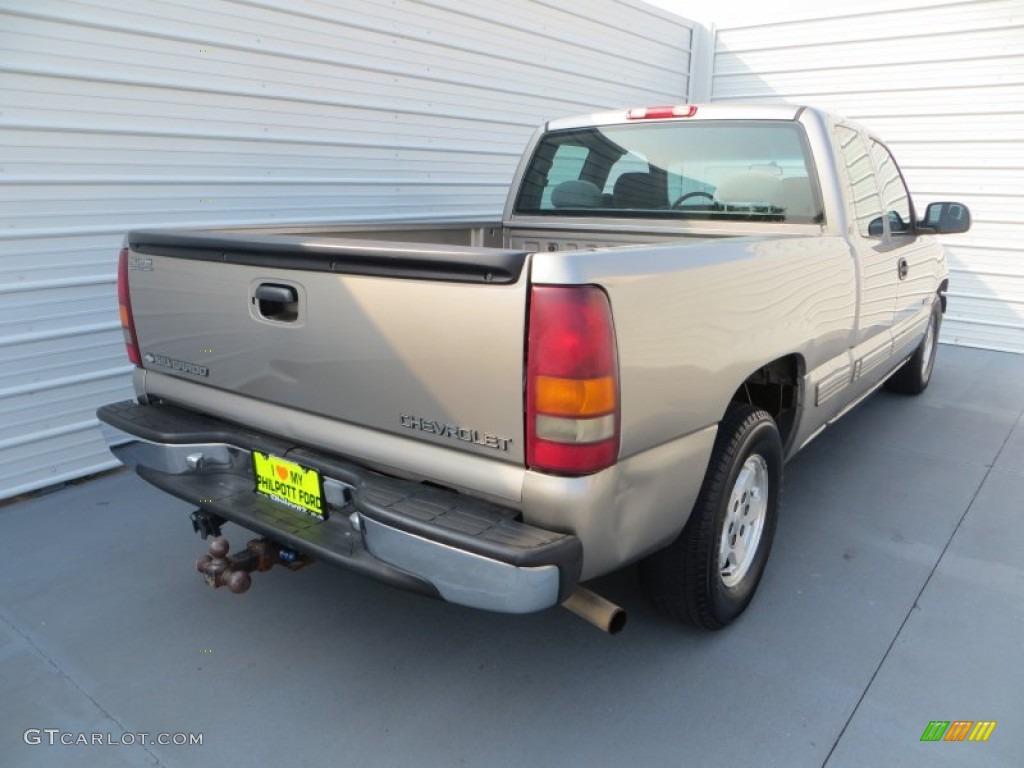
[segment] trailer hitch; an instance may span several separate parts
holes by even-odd
[[[222,518],[204,509],[197,509],[191,513],[190,518],[194,532],[198,533],[204,541],[211,535],[217,537],[221,535],[221,527],[226,521]]]
[[[196,561],[196,568],[199,573],[203,574],[208,585],[215,588],[225,586],[234,593],[239,594],[246,592],[251,586],[251,572],[256,571],[264,572],[269,570],[276,565],[281,565],[293,571],[309,565],[312,560],[265,538],[250,540],[244,550],[228,556],[231,544],[222,536],[218,536],[209,544],[209,553],[202,556]]]

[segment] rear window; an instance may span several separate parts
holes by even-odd
[[[515,213],[536,215],[753,220],[798,223],[819,223],[823,221],[821,198],[802,127],[795,123],[778,121],[676,121],[660,123],[634,123],[551,132],[541,139],[524,177],[515,207]]]

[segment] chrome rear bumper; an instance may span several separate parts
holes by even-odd
[[[515,511],[458,493],[380,475],[341,458],[320,453],[193,412],[165,404],[143,405],[128,401],[102,407],[97,414],[112,454],[150,483],[205,510],[314,558],[353,570],[385,582],[467,606],[506,613],[529,613],[560,604],[575,588],[582,563],[582,547],[576,537],[532,527],[517,520]],[[322,521],[256,493],[252,456],[254,450],[273,454],[319,471],[327,517]]]

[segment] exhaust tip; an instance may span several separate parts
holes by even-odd
[[[611,635],[619,634],[625,627],[628,620],[628,614],[624,609],[608,600],[581,586],[577,586],[571,595],[561,605],[594,626]]]
[[[628,621],[628,613],[623,609],[617,608],[608,622],[608,625],[605,631],[611,635],[617,634],[624,629]]]

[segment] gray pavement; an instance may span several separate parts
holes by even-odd
[[[563,610],[523,617],[485,614],[405,594],[322,565],[297,573],[257,574],[246,597],[205,589],[191,564],[204,547],[187,525],[188,508],[123,471],[0,508],[0,766],[176,766],[245,764],[303,766],[711,766],[1021,766],[1024,762],[1024,501],[1024,357],[942,346],[932,387],[918,399],[878,393],[790,462],[776,545],[761,590],[746,615],[723,633],[705,634],[663,620],[646,606],[630,568],[592,585],[630,610],[630,626],[619,637],[606,637]],[[202,733],[203,745],[48,745],[23,742],[27,728],[56,728],[65,733]],[[922,743],[919,738],[930,720],[993,720],[999,723],[986,743]],[[244,532],[227,528],[232,544],[244,544]]]

